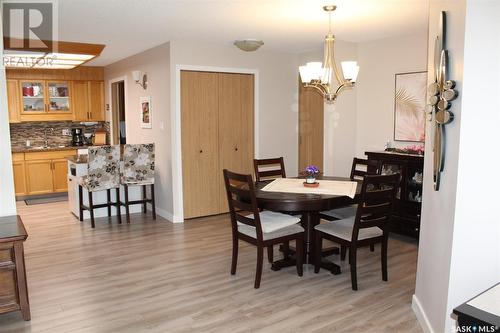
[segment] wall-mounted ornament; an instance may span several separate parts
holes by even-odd
[[[448,52],[446,49],[446,13],[443,11],[440,16],[440,24],[438,34],[435,41],[434,58],[434,63],[435,81],[428,86],[429,105],[431,116],[429,120],[434,123],[433,129],[434,133],[433,138],[434,165],[433,172],[434,190],[438,191],[440,187],[441,173],[444,169],[446,140],[445,126],[453,121],[455,115],[450,111],[451,105],[451,101],[457,97],[458,93],[455,89],[455,81],[448,79]]]

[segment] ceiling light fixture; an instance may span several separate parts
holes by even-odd
[[[49,42],[54,47],[51,53],[44,49],[26,49],[17,45],[24,45],[24,41],[8,37],[4,37],[4,41],[5,49],[3,55],[3,64],[9,68],[29,68],[52,69],[71,69],[81,65],[99,56],[104,48],[105,45],[57,41],[59,42]],[[44,42],[47,46],[48,42]]]
[[[303,66],[299,67],[300,78],[305,87],[311,87],[316,89],[321,92],[327,102],[333,103],[344,88],[353,87],[359,71],[359,67],[356,61],[345,61],[341,62],[342,73],[340,73],[337,67],[334,55],[334,43],[335,37],[331,30],[332,22],[331,17],[332,13],[337,7],[333,5],[323,7],[324,11],[328,12],[329,16],[329,32],[325,38],[324,53],[324,58],[323,63],[319,62],[310,62]],[[338,86],[334,91],[332,86],[334,77],[338,84]]]
[[[235,46],[244,51],[249,52],[255,51],[263,45],[265,43],[261,40],[251,39],[245,39],[243,40],[236,40],[234,43]]]

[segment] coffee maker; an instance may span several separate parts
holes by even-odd
[[[82,128],[73,128],[71,129],[72,135],[72,140],[71,142],[72,146],[83,146],[84,144],[83,132]]]

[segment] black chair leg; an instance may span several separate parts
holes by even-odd
[[[142,208],[142,212],[144,215],[147,211],[147,206],[146,199],[147,201],[146,185],[142,185],[142,201],[143,199]]]
[[[269,245],[267,248],[268,260],[269,263],[273,263],[273,245]]]
[[[231,275],[233,275],[236,273],[238,254],[238,239],[237,237],[233,235],[233,243],[232,254],[231,271]]]
[[[156,220],[156,210],[155,199],[155,195],[154,184],[151,184],[151,195],[152,213],[153,219]]]
[[[260,283],[261,279],[263,262],[263,246],[259,245],[257,247],[257,261],[256,272],[254,288],[257,289],[260,287]]]
[[[95,228],[94,212],[93,201],[93,192],[89,191],[88,193],[89,203],[89,209],[91,221],[91,227],[94,228]]]
[[[388,281],[387,262],[387,253],[388,241],[388,237],[384,237],[381,248],[381,255],[382,275],[382,280],[384,281]]]
[[[370,251],[373,252],[375,251],[375,246],[376,245],[372,244],[370,246]]]
[[[83,221],[83,190],[81,185],[78,186],[79,196],[79,220],[82,221]]]
[[[299,277],[303,276],[303,269],[304,249],[304,241],[303,237],[300,237],[296,239],[296,263],[297,273]]]
[[[322,245],[322,241],[321,232],[314,230],[313,234],[314,234],[315,240],[315,244],[314,263],[315,267],[314,268],[314,272],[319,274],[322,257],[321,258]]]
[[[129,198],[128,185],[125,184],[124,187],[125,202],[126,218],[127,223],[130,223],[130,217],[129,202]]]
[[[286,241],[283,243],[282,250],[284,257],[284,259],[287,259],[289,257],[290,253],[289,241]]]
[[[341,261],[345,261],[347,249],[347,247],[343,245],[341,245],[340,250],[340,257]]]
[[[117,219],[119,224],[121,224],[122,223],[121,218],[121,209],[120,192],[120,187],[116,188],[116,205],[115,203],[116,209]]]
[[[355,246],[351,245],[349,250],[350,262],[351,277],[352,287],[353,290],[357,290],[357,280],[356,261],[356,255],[357,250]]]
[[[111,197],[111,189],[108,189],[106,190],[107,194],[107,205],[108,205],[107,207],[108,217],[111,217],[111,204],[112,206]]]

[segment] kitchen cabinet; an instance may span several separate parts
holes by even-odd
[[[104,81],[72,81],[73,91],[73,112],[75,121],[105,121],[104,104]]]
[[[8,79],[7,82],[7,94],[9,118],[9,123],[16,123],[20,122],[20,103],[19,84],[18,80],[14,80]]]
[[[21,101],[20,102],[21,106],[20,117],[20,121],[45,121],[68,120],[72,120],[73,114],[70,105],[70,81],[29,80],[19,80]]]
[[[63,159],[52,160],[53,187],[53,192],[66,192],[68,188],[67,179],[68,170],[67,165],[67,159],[63,158]]]
[[[28,194],[44,194],[53,192],[52,160],[35,160],[33,161],[26,161],[26,171],[28,187]]]
[[[66,157],[71,156],[76,154],[76,150],[72,149],[70,150],[35,152],[30,152],[13,154],[14,181],[16,190],[16,195],[32,195],[65,192],[67,191],[67,162]]]
[[[20,161],[22,162],[13,162],[13,171],[14,177],[15,191],[15,195],[22,195],[26,194],[26,180],[25,169],[25,165],[24,161]]]

